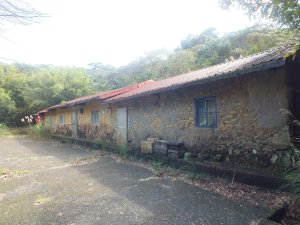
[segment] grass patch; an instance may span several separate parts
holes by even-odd
[[[15,170],[11,170],[6,168],[0,167],[0,179],[13,177],[19,176],[17,177],[28,175],[32,173],[31,171],[27,170],[21,170],[17,169]]]
[[[9,130],[9,134],[14,135],[27,135],[27,128],[25,127],[10,127]]]

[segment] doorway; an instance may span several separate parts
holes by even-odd
[[[127,112],[127,108],[123,107],[125,108],[117,108],[116,117],[116,126],[117,138],[117,142],[124,144],[128,143],[127,142],[127,135],[128,121]]]
[[[77,137],[78,129],[78,114],[77,110],[73,111],[72,112],[72,119],[71,117],[72,121],[72,135],[73,137]]]

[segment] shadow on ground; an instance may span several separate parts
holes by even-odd
[[[238,225],[274,224],[265,219],[270,212],[263,207],[250,205],[242,202],[234,202],[221,196],[175,180],[155,177],[150,171],[135,166],[119,163],[106,156],[101,157],[98,161],[82,165],[71,165],[76,160],[90,157],[98,153],[98,151],[71,144],[63,144],[53,141],[49,142],[35,141],[22,137],[0,137],[0,165],[11,170],[18,169],[32,171],[29,175],[0,180],[0,224],[169,224]]]

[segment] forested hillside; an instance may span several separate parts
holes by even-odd
[[[279,29],[275,29],[268,27],[255,26],[236,32],[227,34],[220,36],[217,30],[211,28],[197,35],[190,35],[182,40],[179,47],[172,52],[162,49],[147,53],[143,56],[127,65],[118,68],[100,63],[91,63],[88,68],[62,67],[57,67],[49,65],[40,65],[36,66],[13,63],[13,64],[0,64],[0,121],[11,125],[18,124],[22,115],[35,113],[39,110],[47,107],[70,99],[100,91],[113,89],[149,79],[157,80],[199,69],[205,67],[252,54],[269,49],[269,48],[291,42],[299,41],[300,32],[296,30]]]

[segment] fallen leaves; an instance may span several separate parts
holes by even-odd
[[[71,162],[71,165],[75,166],[80,165],[85,165],[93,163],[97,161],[98,161],[99,158],[104,156],[105,154],[101,152],[98,153],[92,156],[81,158],[78,159]]]

